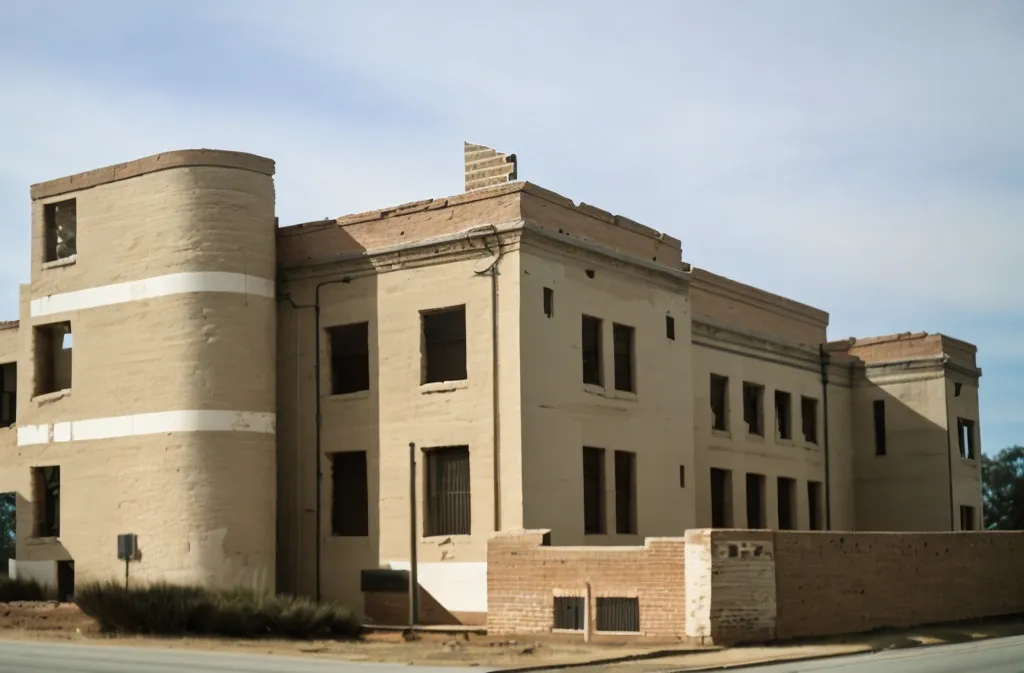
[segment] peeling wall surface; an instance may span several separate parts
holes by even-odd
[[[518,180],[515,156],[467,144],[465,193],[297,225],[277,227],[272,160],[241,153],[199,149],[170,152],[32,186],[30,280],[20,287],[19,320],[0,323],[0,365],[18,365],[0,393],[16,397],[16,419],[0,424],[0,492],[17,494],[17,563],[73,562],[76,582],[123,576],[116,545],[118,534],[136,533],[141,551],[130,567],[132,578],[275,590],[339,600],[366,614],[402,615],[398,594],[363,592],[362,570],[407,568],[416,549],[426,621],[481,623],[500,606],[495,628],[545,630],[549,595],[529,594],[518,618],[506,612],[516,602],[491,585],[530,570],[528,558],[551,561],[536,579],[553,591],[579,591],[574,565],[592,570],[595,591],[634,592],[665,615],[641,608],[641,631],[649,637],[704,638],[768,629],[773,587],[768,580],[781,552],[769,532],[733,531],[723,547],[714,534],[683,544],[690,531],[709,527],[940,531],[981,526],[977,349],[951,337],[918,333],[826,342],[828,313],[685,264],[681,241],[633,220]],[[465,337],[446,337],[447,349],[465,349],[464,372],[428,382],[427,315],[458,306],[464,311]],[[458,527],[431,525],[431,460],[438,450],[457,446],[469,460],[444,506],[459,502]],[[548,530],[548,541],[522,558],[501,557],[496,569],[494,534]],[[362,351],[338,355],[332,334],[365,323]],[[743,383],[760,388],[761,431],[745,422]],[[714,424],[711,377],[727,377],[725,428]],[[35,468],[60,467],[59,504],[49,503]],[[958,418],[974,423],[974,453],[961,455]],[[335,377],[366,368],[359,389],[335,390]],[[365,451],[365,477],[334,464]],[[584,316],[601,320],[594,354],[583,332]],[[727,472],[725,496],[712,489],[711,470]],[[583,358],[601,369],[600,381],[584,380]],[[359,526],[336,530],[336,519],[359,515]],[[584,465],[584,447],[602,450],[601,459]],[[778,394],[790,396],[790,411],[775,413]],[[887,410],[881,430],[873,413],[880,400]],[[697,564],[684,577],[684,556]]]

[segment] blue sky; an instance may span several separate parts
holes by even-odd
[[[982,441],[987,453],[1024,440],[1024,37],[1024,6],[1018,2],[941,0],[758,2],[720,1],[572,2],[291,2],[170,0],[8,3],[0,10],[0,304],[0,317],[16,317],[17,284],[28,279],[29,183],[172,149],[206,146],[255,152],[277,160],[278,214],[287,224],[461,191],[461,141],[481,142],[520,155],[520,177],[631,217],[682,239],[686,261],[830,311],[830,338],[924,330],[949,334],[978,344],[982,376]]]

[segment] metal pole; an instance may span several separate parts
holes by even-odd
[[[417,494],[416,483],[416,466],[415,443],[410,441],[409,446],[410,500],[410,555],[409,592],[409,623],[410,631],[417,624],[419,613],[417,549],[418,545],[416,503]]]
[[[130,559],[126,557],[125,562],[125,588],[127,592],[129,585],[129,569]]]

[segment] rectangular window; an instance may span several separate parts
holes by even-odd
[[[640,620],[639,599],[635,597],[596,597],[596,611],[595,628],[596,632],[633,633],[640,631]]]
[[[670,316],[666,316],[666,337],[670,340],[675,340],[675,324],[674,317]]]
[[[0,427],[10,427],[15,425],[17,420],[17,363],[5,363],[0,366]]]
[[[777,481],[778,495],[777,507],[778,511],[778,524],[779,530],[792,530],[796,528],[796,484],[795,480],[783,477],[779,477]]]
[[[710,375],[710,399],[712,415],[712,429],[719,431],[728,431],[728,377],[712,374]]]
[[[424,352],[423,383],[432,383],[463,380],[467,379],[466,309],[464,304],[456,307],[422,312],[422,319]]]
[[[599,448],[583,447],[584,520],[584,533],[589,535],[602,534],[606,533],[605,522],[605,451]]]
[[[582,352],[583,380],[584,384],[602,386],[602,354],[601,341],[602,323],[600,319],[584,315],[582,319]]]
[[[44,262],[50,262],[72,257],[77,254],[77,207],[75,198],[59,202],[44,205]]]
[[[635,453],[623,451],[614,451],[615,480],[616,518],[616,534],[637,534],[636,507],[636,457]]]
[[[32,485],[34,505],[34,533],[36,537],[60,537],[60,466],[32,467]]]
[[[873,405],[874,437],[875,439],[875,454],[879,456],[883,456],[887,454],[886,437],[886,426],[885,405],[884,400],[874,400]]]
[[[732,502],[732,471],[716,468],[710,468],[711,492],[711,511],[713,528],[729,528],[733,527]]]
[[[792,429],[791,416],[792,412],[791,397],[790,393],[776,390],[774,395],[776,424],[776,435],[778,439],[788,440],[792,438]]]
[[[469,448],[465,446],[432,448],[425,451],[426,459],[425,471],[427,507],[426,536],[459,535],[468,535],[471,531],[471,501]]]
[[[362,322],[331,327],[327,330],[330,338],[332,387],[332,394],[337,395],[369,390],[370,384],[369,363],[368,322]]]
[[[34,396],[70,389],[72,384],[72,335],[70,322],[66,321],[34,327],[35,385]]]
[[[619,391],[636,392],[634,372],[634,353],[635,331],[633,327],[619,324],[613,324],[613,333],[615,389]]]
[[[369,536],[369,531],[367,451],[351,451],[331,454],[332,504],[332,534],[336,536],[354,537]]]
[[[960,506],[960,531],[970,531],[975,530],[975,508],[970,506]]]
[[[804,439],[807,443],[817,444],[817,419],[818,399],[801,396],[801,413],[802,427]]]
[[[553,626],[554,630],[564,630],[583,631],[585,622],[584,609],[585,598],[581,596],[554,596]]]
[[[807,485],[808,489],[809,517],[809,526],[810,530],[824,530],[823,503],[822,493],[823,491],[821,482],[809,481]]]
[[[975,441],[976,435],[974,421],[958,417],[957,422],[959,447],[961,458],[973,460],[977,457]]]
[[[746,476],[746,491],[747,527],[751,529],[766,528],[765,505],[765,479],[764,475],[749,473]]]
[[[764,436],[763,411],[764,386],[748,382],[743,382],[743,405],[744,421],[748,427],[748,433],[752,435]]]
[[[553,317],[554,309],[554,294],[553,289],[544,286],[543,291],[543,309],[546,317],[551,318]]]

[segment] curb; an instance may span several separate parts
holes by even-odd
[[[561,664],[542,664],[511,668],[496,667],[495,673],[530,673],[540,671],[552,671],[593,666],[601,666],[664,658],[672,656],[677,656],[707,652],[720,651],[724,648],[687,648],[674,650],[660,650],[644,653]]]

